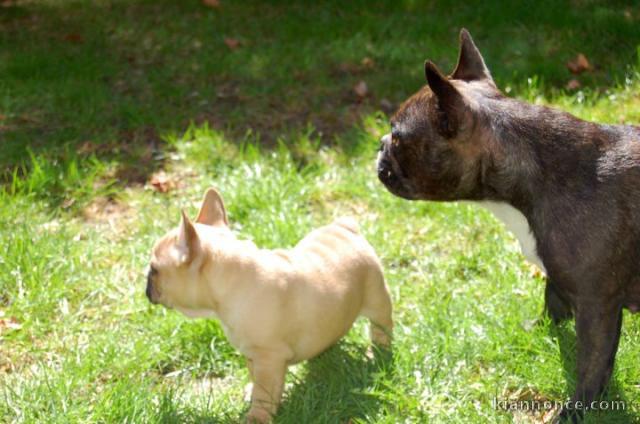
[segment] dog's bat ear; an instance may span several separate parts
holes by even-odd
[[[463,28],[460,32],[460,51],[457,65],[450,78],[468,81],[479,80],[485,80],[493,83],[493,80],[481,54],[468,31]]]
[[[195,228],[183,209],[182,212],[182,220],[179,229],[177,246],[181,261],[185,263],[190,263],[198,254],[200,250],[200,242]]]
[[[228,222],[223,200],[221,196],[214,188],[211,188],[205,193],[200,211],[196,220],[197,223],[214,226],[228,225]]]
[[[445,115],[442,120],[443,127],[442,129],[447,136],[453,136],[455,132],[458,118],[463,112],[464,108],[464,101],[462,96],[447,77],[442,74],[432,61],[425,61],[425,75],[429,86],[438,100],[438,104],[441,110]]]

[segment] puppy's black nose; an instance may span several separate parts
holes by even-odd
[[[152,288],[151,284],[147,284],[147,290],[145,290],[145,294],[147,295],[147,299],[149,299],[149,302],[153,303],[155,306],[158,302],[154,299],[153,294],[153,286]]]
[[[148,274],[147,277],[147,281],[145,293],[148,299],[151,303],[155,304],[158,302],[154,299],[153,292],[153,287],[152,283],[153,277],[155,273],[153,269],[151,269]]]
[[[146,287],[146,289],[145,293],[148,299],[151,303],[156,303],[153,298],[152,293],[152,289],[151,284],[148,283]]]

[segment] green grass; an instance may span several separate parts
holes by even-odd
[[[377,138],[387,130],[388,119],[379,109],[382,98],[396,105],[423,83],[422,62],[427,56],[449,71],[456,58],[458,28],[470,28],[500,86],[512,96],[560,107],[584,118],[608,122],[640,123],[640,13],[630,3],[593,1],[516,3],[490,2],[293,2],[225,1],[214,11],[195,1],[42,1],[21,1],[0,13],[0,321],[0,422],[237,422],[248,409],[242,395],[249,378],[242,359],[227,342],[217,321],[191,320],[148,303],[144,295],[146,263],[153,241],[178,222],[181,207],[194,216],[203,191],[212,184],[223,192],[234,231],[264,247],[291,247],[311,229],[345,213],[356,216],[381,257],[394,302],[395,335],[393,357],[384,363],[368,359],[365,322],[359,322],[344,340],[318,358],[292,368],[278,422],[532,422],[537,415],[493,410],[492,398],[566,400],[575,384],[573,324],[556,328],[546,321],[532,325],[542,312],[543,282],[525,263],[513,238],[486,212],[471,205],[405,202],[388,194],[375,178],[374,162]],[[590,415],[589,422],[640,421],[639,319],[628,314],[608,399],[626,399],[628,411]],[[572,93],[563,88],[571,76],[564,64],[579,52],[585,53],[596,69],[578,77],[583,89]],[[178,185],[167,193],[156,193],[146,182],[161,169]],[[360,102],[350,90],[360,80],[366,80],[371,94]],[[239,39],[243,45],[232,51],[223,43],[224,36]],[[11,317],[20,327],[4,325]]]

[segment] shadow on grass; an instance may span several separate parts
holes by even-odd
[[[388,374],[393,367],[393,356],[391,351],[373,349],[375,353],[370,359],[366,347],[342,341],[337,345],[307,363],[305,375],[293,383],[293,387],[289,388],[285,399],[277,416],[276,423],[351,422],[355,419],[370,421],[376,416],[382,402],[376,392],[376,381]]]
[[[449,71],[457,56],[457,34],[461,26],[470,28],[500,86],[512,85],[516,90],[529,76],[538,75],[551,89],[563,87],[572,76],[565,68],[566,61],[583,51],[594,63],[593,72],[578,76],[584,88],[595,88],[614,84],[636,60],[636,48],[640,41],[640,12],[624,2],[551,0],[529,3],[432,1],[278,2],[222,2],[219,8],[208,8],[199,1],[145,0],[116,0],[100,2],[67,1],[51,2],[16,2],[17,6],[4,8],[0,18],[0,126],[0,173],[4,181],[10,180],[14,166],[29,162],[29,150],[50,160],[68,161],[62,145],[81,156],[93,155],[99,161],[117,164],[112,177],[121,185],[140,184],[164,165],[162,158],[168,147],[159,134],[183,132],[192,120],[225,132],[231,140],[244,140],[249,132],[269,146],[280,138],[294,142],[298,131],[311,126],[322,141],[339,144],[364,115],[380,109],[389,111],[423,84],[422,63],[428,57]],[[368,85],[364,95],[358,95],[352,88],[362,80]]]
[[[286,389],[284,399],[274,420],[275,423],[309,423],[350,422],[355,419],[370,421],[378,412],[382,401],[377,395],[375,390],[376,380],[388,374],[393,367],[393,356],[391,351],[374,349],[374,354],[372,358],[368,355],[366,347],[342,341],[337,345],[306,363],[304,374],[300,379],[290,375],[288,380],[294,379],[293,384]],[[215,414],[181,408],[176,393],[168,392],[160,399],[158,421],[169,423],[187,422],[210,423],[235,423],[242,419],[250,407],[247,402],[240,414],[234,411]]]
[[[552,323],[550,331],[551,336],[555,338],[558,343],[563,364],[563,377],[567,383],[566,390],[567,398],[572,395],[575,389],[577,372],[576,365],[576,337],[572,321],[555,326]],[[636,416],[629,410],[631,406],[625,396],[623,391],[616,378],[614,373],[607,388],[599,400],[606,402],[609,408],[617,402],[622,402],[625,406],[625,410],[608,410],[594,411],[586,413],[584,419],[584,423],[627,423],[634,422]]]

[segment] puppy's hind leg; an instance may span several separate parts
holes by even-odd
[[[392,316],[392,306],[390,296],[383,277],[381,269],[377,269],[376,272],[370,274],[365,285],[365,295],[361,315],[370,320],[370,336],[373,343],[385,347],[389,347],[391,343],[393,325]]]

